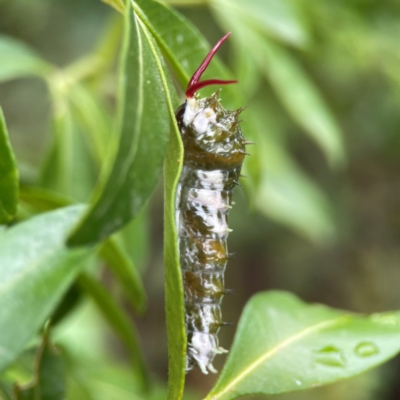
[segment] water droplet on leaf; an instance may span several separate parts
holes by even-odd
[[[374,343],[370,342],[360,342],[356,347],[354,351],[356,355],[360,356],[361,357],[368,357],[379,353],[379,349],[378,348]]]
[[[318,363],[328,366],[335,367],[344,367],[346,364],[346,360],[342,351],[334,346],[330,345],[331,346],[326,346],[319,350],[315,354],[315,358]]]

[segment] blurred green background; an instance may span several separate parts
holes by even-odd
[[[237,291],[224,299],[223,312],[225,321],[237,322],[244,305],[255,291],[281,289],[294,292],[304,300],[364,313],[400,309],[400,252],[398,244],[400,237],[400,112],[400,50],[398,38],[400,31],[400,4],[393,1],[351,0],[261,0],[248,2],[215,0],[174,2],[179,11],[194,23],[212,46],[228,29],[233,31],[230,43],[222,49],[221,56],[239,80],[244,103],[249,108],[243,114],[243,133],[258,144],[249,150],[254,156],[246,161],[250,179],[236,194],[236,206],[231,213],[230,249],[237,256],[228,264],[226,286]],[[110,125],[115,111],[116,66],[121,20],[113,9],[97,0],[1,0],[0,5],[0,32],[28,44],[46,60],[62,68],[78,65],[96,50],[106,57],[99,65],[92,63],[82,81],[99,104],[103,117]],[[74,153],[77,168],[72,193],[42,177],[54,141],[51,96],[43,82],[35,77],[5,81],[0,87],[0,103],[4,111],[24,184],[41,184],[80,200],[88,199],[98,172],[91,157]],[[161,182],[151,202],[131,230],[127,247],[142,273],[149,300],[149,309],[144,317],[135,318],[146,359],[153,374],[165,385],[167,374],[167,349],[164,304],[162,252],[162,187]],[[120,388],[131,380],[124,363],[125,351],[88,302],[83,302],[57,329],[56,338],[72,354],[79,354],[73,382],[84,380],[97,387],[99,400],[132,398]],[[386,365],[354,379],[310,391],[277,396],[281,400],[320,399],[394,400],[400,398],[400,360],[398,356]],[[84,359],[95,361],[101,352],[107,353],[116,365],[112,369],[114,386],[101,387],[102,378],[111,372],[99,367],[91,376],[84,374]],[[215,381],[215,376],[204,376],[197,370],[187,375],[187,385],[194,398],[207,393]],[[235,328],[226,328],[220,333],[221,345],[229,348]],[[72,399],[91,398],[75,386]],[[220,370],[225,357],[219,357],[214,364]],[[104,280],[112,289],[113,283],[104,271]],[[78,138],[86,124],[77,125]]]

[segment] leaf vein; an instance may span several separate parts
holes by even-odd
[[[221,391],[215,394],[210,397],[208,396],[211,400],[216,400],[222,397],[226,393],[231,390],[242,380],[251,373],[258,367],[274,355],[279,351],[308,335],[309,334],[328,328],[338,323],[342,320],[349,318],[350,314],[348,314],[332,319],[325,321],[320,322],[303,330],[292,336],[284,340],[271,349],[261,356],[256,359],[235,378]]]

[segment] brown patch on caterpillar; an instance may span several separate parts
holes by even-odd
[[[197,365],[203,373],[217,372],[212,364],[214,356],[228,351],[218,346],[218,332],[220,328],[230,324],[222,321],[220,304],[224,295],[232,291],[225,289],[224,273],[228,261],[233,255],[228,252],[227,239],[231,230],[228,226],[228,215],[233,203],[232,194],[235,187],[239,185],[240,170],[246,153],[245,145],[249,144],[243,137],[238,117],[244,108],[233,111],[226,110],[221,104],[218,98],[219,91],[208,98],[199,99],[193,95],[198,90],[207,85],[233,83],[237,81],[211,80],[200,82],[201,76],[218,48],[229,35],[229,33],[217,43],[190,80],[186,94],[186,102],[177,109],[176,116],[184,147],[184,156],[183,167],[176,194],[176,221],[179,239],[180,261],[184,286],[185,318],[188,345],[187,350],[187,371]]]

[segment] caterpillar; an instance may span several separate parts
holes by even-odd
[[[186,100],[176,111],[176,117],[184,148],[184,162],[176,193],[175,215],[178,234],[180,259],[184,289],[185,315],[185,322],[187,337],[186,372],[197,365],[204,374],[217,372],[212,364],[214,356],[228,351],[219,346],[217,335],[220,327],[226,325],[222,320],[220,305],[223,297],[227,292],[224,288],[224,274],[227,262],[230,257],[227,246],[227,240],[230,230],[228,226],[228,215],[231,208],[233,191],[238,182],[243,161],[246,154],[245,146],[249,143],[243,137],[238,116],[243,110],[229,111],[222,106],[218,98],[219,90],[210,97],[200,99],[194,94],[201,88],[211,85],[236,83],[236,80],[222,80],[214,79],[199,81],[202,75],[223,42],[230,36],[229,32],[212,49],[190,79],[186,92]]]

